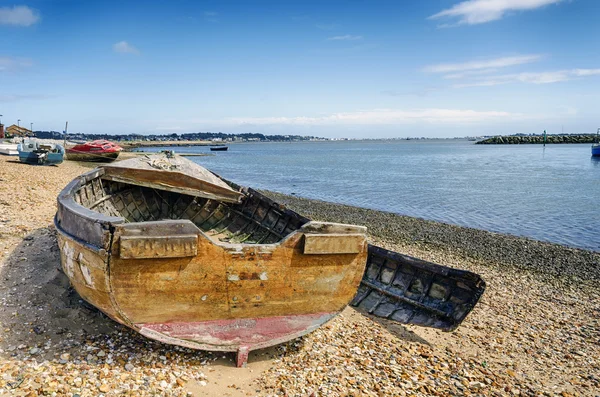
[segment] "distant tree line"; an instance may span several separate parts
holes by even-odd
[[[181,135],[176,133],[155,135],[129,134],[102,134],[68,133],[68,139],[85,140],[105,139],[115,141],[184,141],[207,140],[238,141],[297,141],[320,140],[326,140],[326,138],[320,138],[312,136],[288,135],[266,135],[258,133],[249,133],[231,134],[219,132],[215,133],[211,132],[199,132],[195,133],[186,133]],[[55,131],[34,131],[35,137],[42,139],[61,139],[65,138],[64,133]]]

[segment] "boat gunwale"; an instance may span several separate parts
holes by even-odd
[[[275,207],[285,215],[296,218],[301,222],[305,222],[299,228],[283,236],[279,241],[271,243],[232,243],[214,239],[189,219],[175,219],[153,220],[138,222],[127,222],[125,217],[110,216],[94,210],[76,202],[74,198],[76,191],[95,179],[102,178],[105,172],[104,167],[98,167],[77,177],[62,190],[58,197],[58,212],[61,216],[57,218],[56,224],[60,226],[63,232],[89,244],[93,245],[92,241],[87,240],[91,237],[75,233],[62,225],[62,211],[67,211],[73,215],[85,221],[101,225],[103,229],[110,229],[110,235],[114,236],[118,229],[131,229],[139,227],[180,223],[188,223],[194,227],[194,231],[216,245],[220,246],[229,251],[238,250],[242,247],[253,247],[265,249],[273,249],[284,244],[297,233],[309,234],[320,233],[325,224],[328,228],[336,227],[343,233],[361,233],[366,235],[366,227],[362,226],[327,222],[314,221],[304,217],[267,197],[259,192],[247,187],[240,187],[224,179],[223,181],[239,189],[245,197],[253,196],[271,206]],[[101,247],[109,250],[112,247]]]

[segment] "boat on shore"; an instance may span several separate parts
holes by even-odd
[[[102,162],[110,162],[116,160],[123,149],[118,145],[106,140],[95,140],[90,142],[86,142],[66,149],[66,155],[68,160],[73,161]]]
[[[16,144],[0,144],[0,154],[4,155],[13,156],[18,156],[18,145]]]
[[[592,154],[592,157],[600,157],[600,128],[598,128],[597,131],[596,139],[596,143],[592,144],[591,150]]]
[[[64,158],[65,150],[63,146],[59,144],[41,142],[34,139],[24,139],[22,143],[18,144],[17,148],[19,159],[21,162],[38,165],[56,165],[62,163]]]
[[[237,366],[245,365],[249,351],[282,343],[310,332],[332,319],[349,304],[372,315],[402,323],[433,327],[448,331],[455,330],[480,299],[486,283],[476,274],[431,263],[368,244],[365,227],[313,221],[277,203],[260,193],[225,180],[185,158],[168,154],[153,154],[101,166],[76,178],[60,192],[55,220],[63,270],[80,296],[113,319],[147,337],[166,343],[204,350],[237,352]]]
[[[228,146],[220,145],[218,146],[212,146],[210,147],[210,151],[226,151],[228,150]]]

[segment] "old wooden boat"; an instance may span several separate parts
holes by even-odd
[[[62,163],[63,161],[65,151],[62,145],[51,143],[47,143],[33,139],[25,139],[22,143],[18,144],[17,149],[20,161],[25,163],[39,165],[56,165]]]
[[[66,148],[66,155],[68,160],[75,161],[100,162],[108,162],[116,160],[122,150],[120,146],[112,142],[105,140],[95,140],[90,142],[86,142],[82,144],[78,144],[70,148]]]
[[[427,262],[367,244],[365,227],[312,221],[278,204],[257,191],[224,180],[185,158],[166,154],[154,154],[102,166],[76,178],[60,193],[55,221],[64,271],[79,294],[110,317],[148,337],[162,342],[199,349],[238,352],[237,365],[244,365],[249,351],[281,343],[312,331],[334,317],[349,304],[376,316],[404,323],[454,330],[477,303],[486,285],[478,275]]]

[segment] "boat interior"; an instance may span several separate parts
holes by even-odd
[[[45,152],[54,153],[64,153],[62,146],[50,143],[39,142],[34,140],[25,140],[18,146],[19,150],[23,152],[42,153],[47,153]]]
[[[75,194],[74,198],[77,203],[91,210],[110,216],[123,217],[127,223],[181,219],[191,221],[210,238],[217,241],[230,243],[263,244],[277,243],[309,221],[309,220],[291,211],[285,209],[252,189],[248,189],[241,204],[231,203],[164,190],[95,178],[82,186]]]

